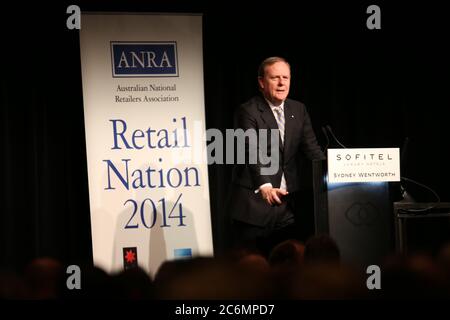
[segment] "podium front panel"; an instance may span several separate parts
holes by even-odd
[[[393,220],[391,206],[389,202],[389,192],[388,183],[356,183],[350,184],[328,185],[328,207],[329,233],[331,237],[335,239],[341,251],[342,262],[355,263],[364,265],[379,264],[383,258],[392,251],[393,245]]]
[[[313,164],[315,209],[315,216],[316,234],[329,234],[337,243],[340,250],[342,262],[364,266],[381,263],[383,258],[395,251],[394,238],[394,220],[388,182],[356,183],[343,183],[327,184],[326,161],[320,161]]]

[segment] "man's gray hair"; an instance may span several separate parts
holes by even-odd
[[[278,62],[283,62],[287,64],[290,69],[290,65],[287,61],[287,60],[281,57],[276,57],[276,56],[274,57],[270,57],[265,59],[260,65],[258,69],[258,78],[260,78],[264,77],[265,73],[265,69],[266,67]]]

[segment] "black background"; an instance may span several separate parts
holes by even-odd
[[[450,177],[448,144],[449,70],[449,29],[445,10],[441,3],[379,2],[281,2],[246,4],[235,1],[205,3],[178,1],[115,1],[78,1],[55,4],[45,3],[30,5],[16,3],[2,11],[1,30],[0,139],[1,143],[0,242],[0,266],[21,268],[34,257],[46,255],[56,257],[67,263],[91,262],[92,254],[79,43],[79,32],[66,29],[66,7],[77,3],[83,11],[173,12],[203,13],[204,75],[207,128],[231,129],[233,108],[257,93],[256,72],[259,63],[268,56],[283,56],[290,62],[292,69],[291,97],[305,102],[311,116],[315,131],[322,146],[326,144],[320,126],[330,125],[341,142],[348,147],[401,147],[408,136],[409,142],[402,169],[403,175],[425,184],[436,191],[444,202],[450,200],[450,192],[447,183]],[[209,168],[211,206],[215,249],[219,253],[227,248],[227,213],[224,206],[229,189],[231,166],[212,164]],[[381,7],[381,30],[368,30],[366,26],[366,9],[372,3]],[[407,184],[411,193],[421,201],[435,201],[428,190]],[[310,164],[304,163],[304,198],[311,197]]]

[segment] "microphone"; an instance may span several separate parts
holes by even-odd
[[[324,149],[324,152],[326,152],[330,143],[330,142],[327,131],[326,130],[323,126],[321,127],[323,134],[324,132],[324,135],[326,139],[326,145]]]
[[[333,132],[333,131],[329,125],[326,125],[326,127],[334,139],[341,147],[346,148],[336,137]]]
[[[420,208],[416,209],[412,208],[406,209],[401,210],[405,212],[418,213],[425,213],[432,209],[438,207],[441,201],[439,195],[431,188],[427,186],[412,179],[405,177],[406,169],[405,165],[408,158],[408,152],[407,152],[409,141],[409,137],[406,137],[403,144],[401,152],[400,164],[401,176],[400,189],[401,195],[403,199],[398,202],[409,203],[417,203],[417,200],[413,197],[411,195],[407,190],[407,186],[405,182],[410,182],[422,188],[426,189],[431,192],[434,196],[436,202],[432,203],[432,201],[429,206],[425,208]]]

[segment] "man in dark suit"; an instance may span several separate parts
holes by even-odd
[[[310,159],[321,159],[325,158],[317,141],[305,106],[300,102],[286,98],[289,92],[291,75],[289,63],[285,59],[278,57],[270,57],[262,62],[258,71],[258,82],[262,96],[256,96],[240,106],[235,113],[235,129],[254,130],[258,136],[277,129],[279,133],[278,148],[271,150],[271,140],[266,135],[268,155],[273,159],[277,158],[279,165],[274,174],[262,174],[261,169],[269,167],[258,160],[255,164],[248,161],[248,154],[258,154],[263,146],[258,143],[246,143],[245,150],[247,155],[245,164],[238,164],[234,166],[233,171],[231,198],[231,211],[233,238],[237,247],[243,246],[257,249],[267,255],[276,244],[286,239],[295,238],[294,217],[295,207],[294,202],[295,194],[299,189],[299,174],[298,161],[302,152]]]

